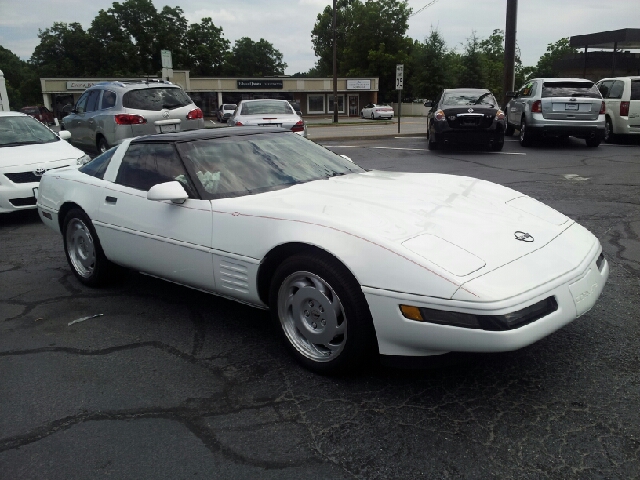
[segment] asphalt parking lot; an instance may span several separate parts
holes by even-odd
[[[549,141],[524,150],[513,137],[499,153],[458,148],[429,152],[423,136],[389,137],[378,139],[320,141],[366,168],[418,172],[436,172],[477,177],[512,187],[547,203],[587,227],[599,238],[612,271],[600,300],[591,311],[554,334],[520,351],[498,354],[449,355],[415,369],[374,366],[360,376],[326,378],[305,371],[286,354],[266,312],[134,273],[109,289],[91,290],[77,283],[65,261],[61,236],[45,228],[34,212],[0,216],[0,478],[260,478],[405,479],[414,478],[623,479],[640,478],[640,145],[632,142],[589,149],[579,140]]]

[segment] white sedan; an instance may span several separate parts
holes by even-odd
[[[388,119],[392,119],[394,115],[394,111],[393,108],[387,105],[375,104],[367,104],[361,111],[361,118],[369,118],[373,120],[383,118]]]
[[[20,210],[36,208],[36,192],[41,177],[46,170],[86,163],[89,159],[88,155],[64,141],[72,136],[67,132],[62,132],[57,135],[37,120],[30,116],[19,112],[0,112],[0,214]]]
[[[94,287],[109,279],[115,264],[262,308],[269,308],[290,352],[304,365],[317,372],[332,373],[367,364],[372,355],[405,356],[438,355],[449,351],[490,352],[514,350],[533,343],[581,316],[595,304],[610,270],[595,236],[566,216],[533,199],[507,187],[472,178],[447,175],[366,171],[350,161],[289,131],[260,127],[234,127],[131,138],[82,167],[47,171],[41,182],[37,205],[43,222],[63,235],[65,255],[78,281]]]

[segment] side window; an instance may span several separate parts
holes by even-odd
[[[614,82],[613,83],[609,92],[609,97],[607,98],[614,99],[621,99],[622,97],[623,92],[624,88],[624,82],[619,80]]]
[[[613,81],[603,81],[605,82],[601,82],[598,86],[598,88],[603,98],[609,98],[609,94]]]
[[[640,80],[631,80],[630,100],[640,100]]]
[[[101,108],[99,109],[105,109],[114,107],[116,102],[116,94],[113,92],[108,90],[104,90],[103,93],[101,104]]]
[[[93,176],[100,179],[104,179],[104,174],[117,147],[112,147],[112,148],[103,153],[92,160],[78,169],[80,171],[88,175]]]
[[[75,108],[78,113],[84,113],[88,96],[89,96],[89,92],[85,92],[79,99],[77,103],[76,104]]]
[[[89,93],[86,105],[86,112],[92,112],[96,110],[97,108],[101,90],[97,89],[95,90],[91,90]]]
[[[138,143],[130,145],[122,160],[115,183],[147,192],[154,185],[176,180],[181,183],[191,198],[195,198],[195,191],[182,162],[177,153],[173,144]]]
[[[534,92],[534,86],[535,86],[534,82],[529,82],[523,86],[518,93],[518,97],[529,97],[533,96]]]

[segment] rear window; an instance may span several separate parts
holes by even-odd
[[[640,100],[640,80],[632,80],[631,83],[630,100]]]
[[[234,104],[226,104],[223,106],[223,110],[234,110],[236,109],[236,105]]]
[[[123,107],[140,110],[159,111],[163,109],[173,109],[189,105],[192,102],[188,95],[180,88],[160,87],[156,88],[141,89],[129,91],[123,95]]]
[[[593,82],[568,82],[544,82],[542,90],[542,97],[578,97],[601,98],[601,94]]]
[[[295,114],[287,101],[261,101],[259,102],[254,102],[246,103],[242,105],[241,115],[249,115],[272,114]]]

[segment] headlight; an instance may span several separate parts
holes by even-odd
[[[435,120],[440,121],[441,121],[445,120],[445,116],[444,111],[440,109],[441,110],[436,111],[434,115]]]
[[[472,329],[479,329],[491,331],[502,331],[515,329],[544,317],[557,310],[558,306],[556,298],[552,296],[518,311],[502,315],[479,315],[403,305],[399,306],[404,317],[411,320]]]
[[[505,117],[505,115],[503,111],[499,109],[496,113],[495,118],[497,120],[503,120]]]
[[[86,154],[81,157],[77,159],[77,165],[81,166],[91,161],[91,159],[89,155]]]

